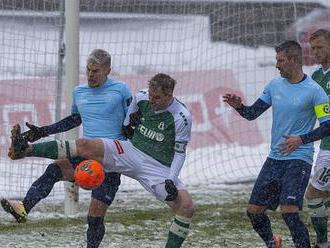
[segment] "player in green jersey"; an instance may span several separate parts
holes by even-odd
[[[12,131],[12,144],[9,151],[10,158],[15,159],[26,157],[44,157],[52,159],[57,159],[78,156],[96,160],[102,163],[106,172],[118,172],[137,180],[144,188],[155,196],[158,200],[163,201],[174,211],[175,217],[169,230],[166,248],[177,248],[181,246],[188,234],[191,221],[194,211],[193,201],[184,184],[178,177],[186,157],[186,146],[190,140],[192,121],[191,115],[187,108],[173,96],[176,81],[166,74],[158,73],[148,81],[148,90],[142,90],[137,93],[130,106],[124,122],[124,133],[130,134],[132,140],[124,141],[105,138],[88,140],[83,138],[75,141],[62,141],[58,140],[30,145],[24,139],[20,132],[20,128],[17,124]],[[139,118],[132,118],[135,114]]]
[[[317,236],[317,242],[314,248],[328,248],[327,229],[327,223],[328,217],[326,211],[330,204],[330,135],[321,140],[320,148],[315,165],[313,176],[307,188],[305,195],[308,204],[307,204],[310,214],[312,224]],[[330,30],[320,29],[312,34],[309,41],[316,61],[320,65],[316,71],[312,74],[312,78],[323,88],[326,93],[330,96]]]

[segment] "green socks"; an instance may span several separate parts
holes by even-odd
[[[191,220],[192,219],[181,216],[176,215],[174,220],[169,230],[168,239],[165,248],[177,248],[181,247],[181,246],[188,234],[191,221]]]

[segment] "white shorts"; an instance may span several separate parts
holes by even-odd
[[[104,146],[104,152],[103,165],[106,172],[115,172],[120,173],[136,180],[148,191],[152,193],[159,200],[164,201],[167,195],[165,188],[165,180],[169,178],[170,172],[170,168],[166,166],[134,147],[130,141],[115,140],[104,138],[102,139]],[[182,181],[178,179],[175,184],[178,190],[185,190],[186,188]]]
[[[330,191],[330,150],[322,150],[320,149],[319,153],[318,153],[316,162],[314,168],[314,173],[311,182],[312,186],[317,189],[323,191]]]

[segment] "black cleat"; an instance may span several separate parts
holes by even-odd
[[[9,149],[8,156],[13,160],[19,159],[25,157],[25,151],[28,147],[28,143],[21,133],[21,129],[19,124],[16,124],[11,131],[11,145]]]

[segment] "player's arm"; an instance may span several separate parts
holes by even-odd
[[[244,118],[248,120],[254,120],[267,110],[271,105],[258,98],[254,104],[250,106],[246,106],[242,104],[242,101],[240,97],[236,95],[232,94],[227,94],[223,96],[223,101],[227,103],[231,106]]]
[[[30,130],[26,132],[23,133],[24,137],[26,137],[29,142],[34,142],[39,139],[50,135],[64,132],[79,126],[82,122],[81,117],[79,113],[74,113],[69,116],[53,124],[46,126],[39,127],[29,123],[25,123]]]
[[[285,139],[283,143],[282,145],[281,143],[281,152],[284,154],[289,154],[292,152],[301,145],[316,141],[321,139],[327,136],[330,136],[330,103],[326,102],[314,106],[314,110],[317,117],[320,123],[319,127],[305,134],[298,136],[285,135],[284,137]],[[324,94],[317,98],[323,99],[325,102],[327,99],[327,97],[325,93]]]
[[[165,182],[165,188],[168,194],[165,200],[166,201],[173,201],[177,198],[178,192],[177,187],[176,189],[175,183],[177,180],[184,163],[186,156],[186,155],[185,151],[181,152],[175,151],[174,157],[170,168],[170,173],[169,177]],[[184,147],[187,145],[185,144],[180,142],[179,146]],[[176,141],[176,147],[178,143]]]
[[[78,108],[76,104],[76,88],[75,88],[72,94],[73,102],[72,101],[71,112],[72,114],[61,120],[53,124],[46,126],[39,127],[29,123],[25,123],[30,130],[24,133],[23,134],[29,142],[33,142],[40,139],[41,138],[46,137],[50,135],[67,131],[76,127],[80,125],[82,122],[81,116],[80,116]]]
[[[183,116],[181,121],[177,128],[176,132],[176,139],[174,147],[174,157],[172,162],[170,168],[169,178],[165,182],[165,188],[168,194],[165,201],[171,201],[175,200],[178,194],[178,191],[175,185],[186,158],[186,148],[191,136],[191,127],[192,125],[191,116]]]
[[[125,117],[128,111],[128,109],[131,103],[133,98],[132,95],[132,94],[128,86],[129,85],[124,84],[123,87],[122,91],[123,101],[122,103],[125,115]]]
[[[302,140],[302,144],[305,144],[319,140],[327,136],[330,136],[330,120],[320,123],[319,127],[315,129],[310,132],[300,136],[301,140]]]
[[[324,103],[318,104],[314,106],[314,110],[316,117],[319,121],[321,125],[317,128],[308,133],[304,134],[300,136],[302,143],[304,144],[316,141],[330,135],[330,103],[326,102]],[[326,95],[325,96],[325,92],[323,98],[328,99]],[[316,97],[322,99],[322,94],[320,97]]]
[[[140,124],[141,113],[139,110],[139,106],[138,108],[136,97],[134,97],[131,102],[128,108],[124,122],[122,128],[122,132],[126,138],[131,139],[133,136],[135,128]]]

